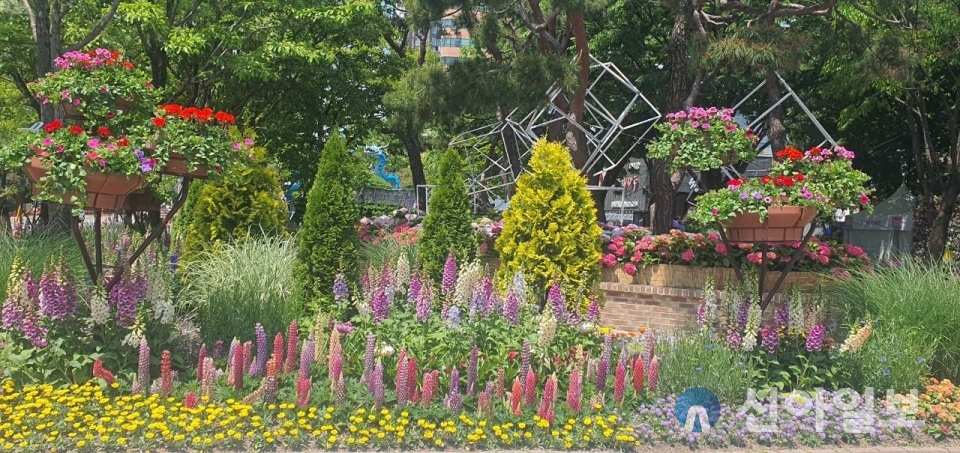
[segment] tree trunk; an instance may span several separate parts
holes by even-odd
[[[586,96],[590,81],[590,56],[584,15],[582,11],[573,11],[568,14],[577,53],[578,65],[578,88],[573,94],[569,107],[568,114],[571,118],[566,128],[565,139],[566,145],[570,150],[573,163],[575,168],[583,170],[589,158],[590,154],[583,131],[578,127],[583,124]],[[598,210],[602,210],[603,205],[598,205]]]
[[[949,232],[949,225],[955,211],[958,195],[960,195],[960,173],[952,174],[948,185],[942,196],[939,210],[933,220],[927,244],[927,254],[930,259],[935,260],[940,260],[943,256],[946,249]]]
[[[405,129],[401,131],[394,131],[395,135],[399,138],[404,145],[407,155],[412,175],[413,183],[416,189],[418,208],[423,209],[427,203],[426,194],[420,190],[420,186],[427,185],[421,156],[423,152],[423,146],[420,140],[418,131],[408,122]]]
[[[674,16],[674,25],[669,43],[667,47],[670,59],[670,89],[668,101],[668,112],[674,112],[683,109],[689,94],[687,61],[688,57],[687,52],[688,18],[692,11],[692,6],[688,0],[681,0],[680,5]],[[651,228],[658,234],[667,233],[671,229],[675,214],[674,205],[677,185],[673,183],[672,179],[676,179],[676,175],[671,175],[668,162],[655,159],[647,159],[647,167],[650,174],[651,189],[654,203],[651,207]],[[696,100],[690,100],[691,105]]]
[[[767,121],[767,136],[769,145],[774,153],[784,148],[786,144],[786,130],[783,121],[785,115],[781,104],[773,109],[768,116]],[[765,86],[767,93],[768,101],[771,106],[777,103],[780,99],[781,93],[777,76],[774,70],[770,69],[766,74]]]

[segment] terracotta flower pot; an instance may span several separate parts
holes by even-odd
[[[78,107],[69,102],[61,101],[60,105],[64,113],[65,118],[77,120],[84,120],[85,116],[78,108]],[[137,102],[115,97],[114,102],[114,106],[124,114],[128,113],[131,109],[137,105]],[[85,103],[89,101],[83,98],[82,102]]]
[[[123,209],[126,196],[138,188],[143,184],[143,178],[139,176],[131,176],[115,173],[90,172],[85,176],[87,199],[86,208],[96,208],[111,211],[118,211]],[[42,169],[37,178],[30,177],[36,181],[49,171],[33,164],[40,162],[38,158],[34,157],[26,168],[31,167]],[[73,204],[78,194],[74,192],[67,192],[62,198],[65,205]],[[34,195],[39,195],[39,189],[34,187]]]
[[[729,242],[753,243],[760,242],[789,242],[802,240],[804,228],[813,220],[817,213],[817,208],[792,206],[770,207],[766,222],[761,222],[758,214],[750,213],[743,213],[725,222],[721,222]]]
[[[171,153],[166,165],[161,169],[161,173],[179,176],[187,176],[194,178],[202,179],[208,177],[208,167],[199,164],[193,172],[189,171],[187,164],[183,155],[178,153]]]
[[[27,175],[32,181],[36,182],[48,173],[49,169],[42,166],[41,164],[42,162],[41,158],[37,156],[33,156],[28,164],[25,164],[23,168]]]

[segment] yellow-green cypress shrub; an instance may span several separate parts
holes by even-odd
[[[518,180],[516,191],[504,216],[503,230],[495,245],[500,257],[498,280],[502,286],[509,285],[516,271],[522,273],[531,292],[542,303],[550,284],[556,280],[560,285],[570,305],[584,304],[590,294],[595,293],[600,277],[600,252],[602,231],[596,221],[596,208],[586,185],[586,179],[573,167],[569,152],[563,145],[542,139],[534,145],[530,162],[531,173],[522,175]]]
[[[188,260],[199,252],[216,248],[219,244],[240,242],[251,236],[276,235],[285,235],[286,214],[278,172],[263,163],[264,149],[255,147],[252,151],[253,158],[249,164],[234,166],[218,177],[206,181],[199,189],[190,212],[190,220],[183,244],[184,258]]]

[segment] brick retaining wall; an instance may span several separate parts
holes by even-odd
[[[645,285],[601,282],[601,290],[605,293],[606,303],[601,311],[601,325],[621,330],[634,331],[641,327],[649,329],[673,331],[694,325],[698,306],[700,302],[702,292],[698,290]],[[772,305],[764,312],[764,319],[772,317]],[[779,302],[781,294],[774,296],[774,302]]]

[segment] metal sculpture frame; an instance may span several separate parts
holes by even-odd
[[[449,143],[451,147],[468,147],[476,151],[467,153],[467,159],[472,171],[468,185],[468,190],[474,201],[474,207],[485,196],[490,203],[494,191],[515,185],[517,177],[528,170],[526,163],[530,155],[532,146],[546,129],[559,122],[573,124],[585,135],[589,152],[588,160],[580,171],[587,176],[604,176],[606,172],[618,166],[630,156],[662,116],[656,108],[622,72],[614,63],[602,62],[591,56],[591,72],[593,76],[587,89],[584,111],[586,121],[574,121],[568,113],[557,107],[557,101],[561,98],[567,98],[568,94],[555,84],[545,94],[546,103],[540,109],[529,112],[517,121],[513,119],[519,109],[512,110],[504,120],[462,133]],[[626,89],[629,99],[625,107],[618,113],[611,112],[595,94],[594,90],[607,75]],[[621,157],[615,159],[608,154],[611,148],[623,135],[633,139]],[[507,141],[511,135],[516,142],[511,144],[517,149],[520,168],[514,169],[506,153]],[[644,105],[652,111],[652,116],[633,123],[626,123],[628,116]],[[499,146],[502,152],[494,157],[480,150],[491,146]],[[637,135],[631,134],[637,130],[643,130]]]

